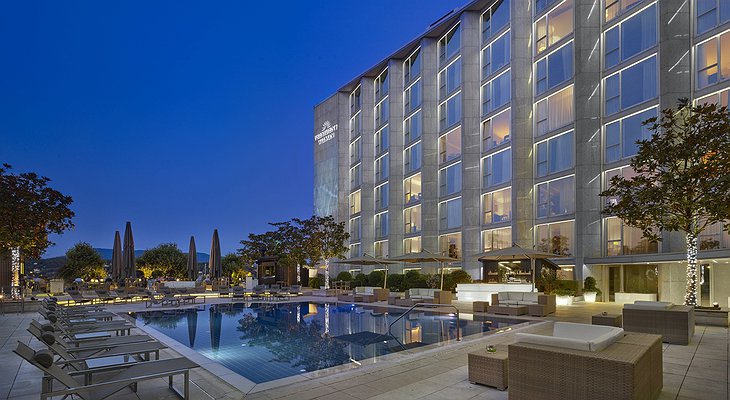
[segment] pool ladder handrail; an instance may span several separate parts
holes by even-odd
[[[459,310],[456,306],[449,304],[425,303],[415,303],[415,304],[389,324],[388,330],[388,334],[395,339],[398,344],[405,350],[408,349],[398,339],[392,332],[392,326],[397,322],[406,316],[412,311],[416,308],[420,307],[423,308],[434,308],[449,307],[455,309],[455,314],[457,321],[457,336],[456,340],[461,342],[460,327],[460,315]]]

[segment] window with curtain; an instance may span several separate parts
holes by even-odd
[[[607,22],[612,20],[618,16],[623,14],[628,9],[632,8],[643,0],[605,0],[605,21]]]
[[[511,173],[511,148],[507,149],[483,158],[482,162],[483,180],[483,186],[484,188],[495,186],[510,181],[512,176]]]
[[[509,64],[510,60],[510,32],[508,31],[482,50],[482,79],[486,79],[492,74]]]
[[[572,41],[559,49],[537,61],[536,66],[536,93],[539,95],[573,78],[573,43]]]
[[[653,5],[643,10],[639,13],[621,22],[606,32],[604,39],[604,49],[605,47],[604,59],[605,67],[610,68],[646,50],[656,46],[657,42],[657,22],[658,18],[656,5]]]
[[[418,111],[404,120],[404,139],[406,144],[416,139],[421,137],[422,131],[422,127],[421,110]]]
[[[462,164],[459,162],[439,171],[439,185],[440,189],[439,192],[440,196],[447,196],[461,191],[462,187]]]
[[[485,152],[510,141],[511,113],[511,109],[507,109],[482,123],[482,151]]]
[[[386,183],[376,187],[374,191],[375,197],[375,208],[376,210],[388,207],[389,203],[389,185],[386,181]]]
[[[537,185],[537,197],[536,201],[537,207],[536,214],[537,218],[543,218],[571,214],[575,212],[575,180],[573,175],[568,177],[559,179],[543,183]]]
[[[510,227],[496,229],[483,231],[481,236],[482,238],[482,246],[484,252],[506,248],[510,247],[512,242],[512,229]]]
[[[536,126],[535,135],[541,136],[570,124],[574,122],[574,114],[573,85],[572,85],[538,102],[536,106],[535,115]]]
[[[407,148],[404,152],[404,165],[405,173],[413,172],[421,168],[422,157],[421,152],[421,143],[419,142]]]
[[[416,205],[418,206],[408,208],[404,210],[404,233],[406,234],[420,232],[421,230],[421,205]]]
[[[420,200],[422,196],[421,174],[419,173],[404,179],[404,188],[405,204],[409,204]]]
[[[636,142],[639,140],[648,140],[651,136],[651,131],[642,123],[650,118],[657,116],[657,108],[651,108],[638,113],[624,118],[606,125],[605,130],[605,149],[604,162],[609,163],[632,157],[637,153],[638,149]]]
[[[702,43],[697,46],[697,84],[698,88],[702,88],[730,78],[730,31]]]
[[[535,24],[535,48],[536,54],[539,54],[548,49],[548,48],[573,32],[573,0],[564,0],[564,1],[537,21]]]
[[[547,252],[559,255],[572,255],[573,249],[574,227],[574,221],[566,221],[557,223],[545,224],[536,226],[536,246],[539,251]]]
[[[453,229],[461,226],[462,222],[462,206],[461,197],[451,200],[439,203],[439,211],[440,229]]]
[[[461,246],[461,233],[451,233],[453,234],[443,235],[439,237],[439,252],[443,255],[453,258],[459,259],[462,257]]]
[[[507,69],[507,71],[482,86],[482,115],[485,115],[509,103],[511,96],[511,71]]]
[[[360,212],[361,212],[361,191],[358,190],[350,195],[350,214],[356,214]]]
[[[495,2],[493,6],[482,15],[482,43],[487,43],[496,34],[509,25],[510,21],[510,0],[500,0]]]
[[[439,108],[439,126],[442,131],[460,122],[461,118],[461,92],[456,94],[441,104]]]
[[[536,173],[538,177],[541,177],[569,169],[574,166],[574,133],[572,130],[544,141],[537,143],[536,148]]]
[[[388,235],[388,212],[383,212],[375,215],[375,237],[382,237]]]
[[[622,70],[608,77],[604,82],[605,112],[607,116],[629,108],[633,106],[657,97],[657,74],[656,55],[654,55],[640,62]]]
[[[490,224],[510,221],[512,216],[511,197],[511,188],[507,188],[498,191],[487,193],[482,196],[482,212],[483,216],[482,221],[483,224]]]
[[[452,160],[461,156],[462,150],[462,141],[461,128],[457,126],[457,128],[439,137],[439,162],[442,163]]]
[[[697,20],[696,24],[697,28],[697,34],[701,34],[705,32],[709,31],[719,25],[730,21],[730,3],[726,0],[696,0],[696,16]]]
[[[460,87],[461,83],[461,58],[458,58],[439,73],[439,98],[443,99],[443,98],[452,93]]]

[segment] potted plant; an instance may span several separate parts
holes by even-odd
[[[563,288],[552,290],[552,294],[556,295],[556,305],[572,305],[573,301],[573,297],[575,296],[575,290],[571,289]]]
[[[592,303],[596,301],[596,297],[601,294],[601,290],[596,287],[596,282],[595,278],[589,276],[585,278],[584,283],[583,295],[585,302]]]

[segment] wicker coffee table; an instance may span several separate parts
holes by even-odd
[[[592,316],[592,325],[601,325],[618,327],[622,327],[622,314],[597,314]]]
[[[487,312],[487,308],[489,307],[490,303],[487,301],[474,301],[473,304],[473,312]]]
[[[494,387],[500,390],[505,390],[508,385],[508,351],[507,346],[496,346],[497,350],[494,354],[483,349],[468,354],[468,378],[470,382]]]
[[[488,307],[488,312],[494,314],[519,315],[523,315],[528,314],[529,309],[528,306],[510,305],[495,305]]]

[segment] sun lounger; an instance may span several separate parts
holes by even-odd
[[[153,305],[158,304],[165,308],[166,305],[173,306],[180,306],[180,299],[176,298],[174,293],[170,292],[166,292],[161,299],[153,296],[151,296],[147,299],[145,299],[145,306],[150,309]]]
[[[63,338],[63,342],[67,343],[71,346],[78,347],[99,346],[102,345],[109,346],[150,341],[157,341],[153,337],[144,334],[140,334],[120,336],[90,337],[78,339],[74,339],[74,337],[66,335],[62,331],[58,330],[51,324],[43,325],[37,321],[32,320],[29,325],[34,329],[44,332],[50,332],[59,338]]]
[[[130,386],[136,391],[137,383],[151,379],[169,377],[168,387],[180,397],[186,399],[190,399],[189,384],[189,370],[199,366],[186,358],[176,358],[170,359],[119,365],[109,368],[100,368],[92,370],[83,370],[70,372],[53,363],[53,356],[48,350],[36,351],[19,341],[15,353],[45,373],[41,387],[41,399],[46,399],[58,396],[66,396],[74,394],[85,400],[97,400],[104,399]],[[183,375],[184,383],[184,391],[180,394],[173,386],[173,378],[177,375]],[[52,384],[59,382],[64,388],[54,390]],[[104,373],[102,380],[97,379],[100,373]],[[92,384],[85,384],[85,382],[96,382]],[[81,376],[84,380],[76,379]]]

